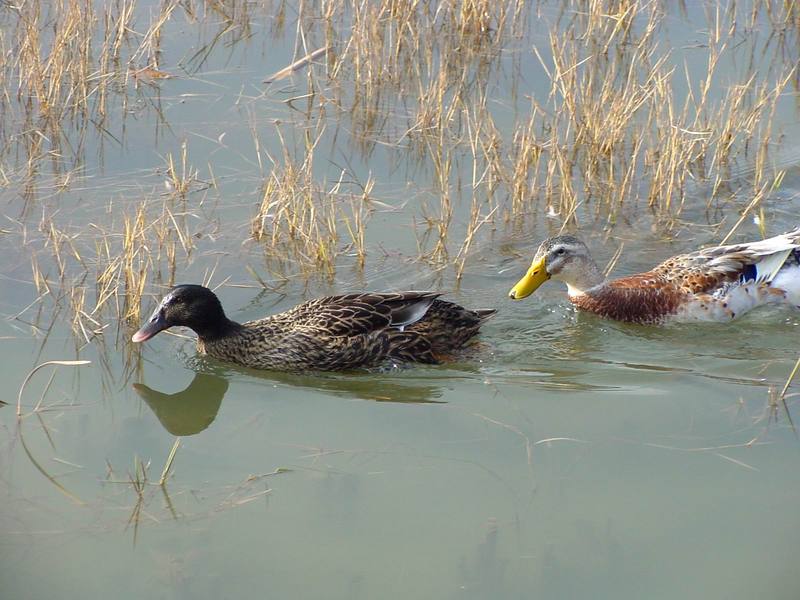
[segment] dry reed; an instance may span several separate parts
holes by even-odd
[[[439,267],[452,265],[456,280],[462,276],[479,239],[499,223],[519,224],[547,215],[560,223],[595,217],[612,224],[628,207],[647,206],[666,229],[681,219],[689,194],[700,193],[709,207],[749,193],[736,218],[758,212],[783,179],[772,163],[782,133],[773,124],[789,89],[798,87],[799,10],[790,2],[733,3],[724,11],[712,6],[705,12],[707,39],[695,50],[669,47],[667,9],[663,3],[620,0],[611,4],[577,0],[558,4],[554,12],[518,0],[362,1],[298,2],[294,59],[278,74],[306,87],[285,103],[299,134],[283,138],[287,123],[275,126],[281,150],[269,154],[252,125],[258,164],[268,166],[248,230],[263,251],[271,276],[281,281],[294,274],[331,280],[340,261],[350,259],[361,269],[368,261],[370,216],[377,206],[392,205],[371,173],[360,181],[354,169],[331,166],[320,159],[322,143],[339,150],[343,138],[366,161],[379,148],[397,157],[420,182],[420,194],[408,203],[418,230],[419,255]],[[37,235],[30,235],[28,211],[46,196],[67,197],[82,180],[88,136],[121,143],[132,101],[147,98],[155,128],[169,125],[158,103],[158,83],[176,66],[164,62],[165,33],[180,16],[206,36],[182,67],[197,70],[222,47],[249,43],[258,33],[254,20],[267,15],[274,35],[284,35],[292,15],[285,2],[256,4],[231,1],[212,6],[167,1],[146,18],[134,0],[96,6],[69,0],[51,5],[22,3],[0,38],[0,106],[8,117],[0,126],[0,183],[17,189],[26,202],[18,232],[30,252],[32,277],[39,298],[52,302],[51,318],[65,310],[79,343],[88,343],[107,333],[106,321],[114,317],[131,326],[139,321],[143,294],[174,281],[180,261],[194,256],[198,229],[210,228],[215,215],[198,220],[192,194],[217,189],[213,173],[205,181],[189,160],[187,145],[164,159],[167,193],[131,202],[118,197],[109,203],[108,219],[91,219],[81,228],[65,222],[58,210],[41,209]],[[522,58],[537,65],[549,84],[527,102],[519,101]],[[703,53],[704,64],[686,59],[690,52]],[[41,312],[44,300],[39,300],[30,308]],[[531,27],[544,35],[529,37]]]

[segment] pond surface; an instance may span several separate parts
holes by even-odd
[[[539,240],[563,226],[583,236],[603,266],[622,248],[614,274],[643,271],[671,255],[719,242],[744,213],[733,240],[757,239],[796,227],[800,174],[796,77],[757,125],[774,146],[766,167],[742,150],[719,179],[687,178],[677,204],[648,206],[647,180],[626,188],[635,197],[612,207],[576,184],[577,207],[570,217],[553,194],[513,211],[509,193],[488,191],[472,160],[468,122],[459,131],[446,191],[436,184],[439,162],[411,143],[403,145],[407,96],[421,91],[396,88],[377,103],[384,125],[365,129],[343,103],[357,97],[352,73],[328,80],[323,57],[312,80],[305,68],[266,86],[262,80],[305,54],[296,38],[304,3],[249,5],[249,31],[237,37],[244,21],[227,21],[211,7],[140,3],[134,8],[140,36],[167,5],[174,8],[162,32],[159,68],[175,77],[116,89],[103,128],[67,126],[59,156],[40,154],[35,169],[23,139],[25,111],[10,94],[4,134],[0,281],[1,349],[0,438],[0,581],[4,598],[436,598],[798,598],[795,554],[800,528],[800,443],[778,397],[800,352],[800,313],[766,308],[727,325],[707,324],[655,328],[612,323],[573,311],[560,285],[550,282],[523,303],[506,299]],[[140,348],[127,342],[137,323],[174,282],[211,282],[233,320],[254,319],[322,294],[363,290],[435,289],[467,307],[499,308],[472,349],[453,363],[372,373],[288,374],[244,370],[197,356],[190,331],[158,336]],[[271,170],[307,153],[309,139],[318,139],[310,177],[343,204],[333,264],[270,248],[250,236]],[[548,32],[569,30],[585,3],[539,3],[521,7],[517,34],[508,33],[485,81],[492,115],[505,152],[534,99],[547,106],[551,82],[541,64],[552,65]],[[708,31],[731,14],[709,7],[662,8],[655,44],[680,75],[672,84],[680,104],[708,66]],[[709,96],[722,97],[754,69],[768,87],[778,83],[769,51],[796,67],[797,45],[787,54],[762,40],[797,35],[800,27],[773,36],[768,16],[760,13],[753,29],[731,35],[726,50],[759,31],[755,64],[723,51]],[[127,262],[130,271],[146,271],[140,314],[126,317],[125,300],[140,279],[124,280],[103,303],[102,273],[116,265],[142,206],[141,252]],[[445,257],[435,255],[436,237],[424,225],[447,191],[453,204]],[[343,222],[354,228],[361,201],[365,204],[364,266]],[[18,25],[16,13],[3,16],[3,42],[12,49]],[[333,20],[343,55],[353,10]],[[305,23],[309,50],[322,44],[323,26]],[[463,248],[474,206],[486,221]],[[49,360],[91,362],[41,368],[25,383],[31,369]],[[749,209],[753,189],[764,185],[764,201]],[[187,193],[166,200],[183,174]],[[794,383],[786,397],[789,414],[797,413]],[[636,17],[631,30],[647,31],[647,16]]]

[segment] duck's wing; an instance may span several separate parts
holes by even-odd
[[[760,241],[707,248],[688,254],[673,257],[655,268],[651,273],[689,293],[699,293],[708,292],[723,284],[735,281],[762,283],[770,283],[782,268],[791,254],[800,248],[800,227],[790,232]]]
[[[305,303],[284,314],[291,322],[294,328],[309,331],[316,331],[319,335],[336,336],[356,336],[390,328],[401,330],[423,318],[433,302],[441,293],[419,291],[391,293],[367,293],[325,297]]]

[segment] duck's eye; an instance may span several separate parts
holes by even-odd
[[[566,252],[565,248],[561,247],[555,250],[554,253],[557,256],[563,256]]]

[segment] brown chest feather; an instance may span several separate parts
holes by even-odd
[[[585,294],[569,298],[578,308],[597,314],[603,317],[632,323],[651,324],[662,322],[665,318],[676,313],[681,305],[688,300],[689,292],[674,283],[652,273],[649,273],[612,281],[588,290]]]

